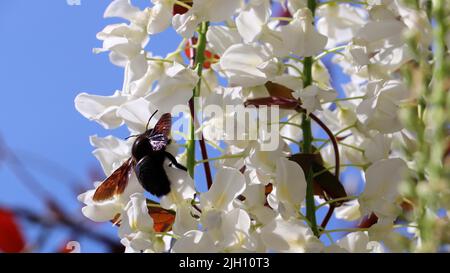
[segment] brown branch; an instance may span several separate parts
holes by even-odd
[[[81,224],[82,223],[76,222],[73,218],[63,215],[59,215],[51,217],[46,217],[39,215],[32,211],[27,209],[20,208],[16,208],[11,210],[16,216],[21,217],[31,222],[39,224],[45,227],[51,227],[62,226],[77,234],[90,238],[107,245],[110,247],[117,247],[117,242],[109,237],[95,231],[91,228]]]
[[[212,185],[213,181],[211,171],[210,165],[208,161],[208,156],[206,144],[203,133],[202,135],[201,133],[201,137],[199,142],[203,161],[203,165],[207,184],[207,188],[210,189]],[[190,38],[189,42],[191,53],[190,52],[191,58],[190,63],[191,67],[195,67],[196,52],[194,46],[194,38]],[[198,122],[195,118],[195,113],[193,97],[189,102],[189,106],[191,115],[193,122]]]
[[[337,179],[339,179],[340,169],[340,158],[338,144],[335,136],[329,128],[316,116],[312,113],[310,113],[310,117],[326,132],[329,137],[331,142],[332,142],[335,156],[335,175]],[[334,212],[335,208],[335,204],[330,204],[330,206],[326,215],[321,224],[322,229],[325,229]]]
[[[324,229],[325,229],[334,212],[335,208],[335,205],[334,204],[330,204],[330,206],[326,215],[323,220],[321,224],[321,228]]]
[[[203,134],[202,134],[199,142],[203,160],[204,161],[203,164],[206,177],[207,185],[208,189],[210,189],[212,185],[213,182],[212,177],[210,166],[208,161],[208,155],[207,151],[206,144]]]
[[[39,181],[28,171],[26,166],[21,161],[15,154],[7,145],[0,135],[0,145],[1,155],[0,159],[2,159],[12,172],[24,186],[28,189],[30,193],[34,195],[37,199],[45,201],[50,200],[51,193],[45,189]]]
[[[312,113],[310,113],[310,117],[326,132],[329,137],[331,142],[332,142],[333,147],[335,156],[335,166],[336,164],[335,171],[335,175],[338,179],[339,178],[340,168],[340,158],[338,144],[336,138],[330,129],[316,116]]]

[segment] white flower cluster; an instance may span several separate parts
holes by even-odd
[[[176,168],[167,159],[163,166],[171,183],[171,192],[154,203],[138,182],[135,172],[130,172],[128,185],[122,193],[103,201],[94,201],[93,197],[97,187],[79,196],[79,200],[85,204],[82,211],[85,216],[97,222],[111,221],[119,227],[119,237],[128,252],[382,252],[398,234],[396,224],[404,201],[398,189],[404,174],[414,168],[414,163],[402,158],[401,145],[413,147],[414,137],[404,129],[398,114],[403,102],[413,97],[397,72],[413,58],[405,37],[409,32],[421,32],[419,48],[428,50],[431,40],[431,26],[424,11],[410,9],[397,0],[371,0],[363,5],[344,3],[339,1],[321,2],[312,11],[306,0],[277,0],[288,16],[278,17],[270,0],[152,0],[151,6],[142,10],[136,7],[128,0],[113,0],[103,16],[123,18],[126,22],[108,25],[96,36],[104,44],[94,52],[108,52],[112,63],[124,68],[123,88],[108,97],[82,93],[75,98],[75,107],[82,115],[109,130],[126,124],[132,136],[145,132],[147,121],[153,112],[170,113],[179,105],[188,106],[193,94],[205,105],[244,105],[250,101],[280,106],[280,142],[276,149],[269,151],[260,148],[264,138],[220,141],[206,137],[208,132],[220,130],[218,119],[231,117],[217,117],[206,119],[197,124],[196,134],[204,133],[208,145],[221,152],[221,157],[197,159],[199,173],[203,162],[210,161],[215,169],[212,185],[207,191],[200,192],[189,172]],[[316,183],[323,172],[334,177],[333,170],[349,166],[359,168],[365,182],[363,191],[359,196],[340,195],[340,202],[333,202],[333,191],[314,189],[313,205],[336,208],[335,218],[350,221],[361,220],[370,216],[378,218],[370,228],[349,229],[347,235],[337,241],[331,240],[331,231],[311,221],[308,204],[308,183]],[[108,177],[130,157],[134,138],[124,140],[111,136],[104,137],[92,136],[91,143],[95,148],[94,154]],[[159,40],[153,36],[172,27],[182,40],[178,48],[164,57],[155,56],[147,50],[147,45]],[[333,54],[332,62],[341,68],[352,80],[344,86],[344,94],[339,96],[332,86],[328,70],[320,58]],[[332,139],[320,139],[316,130],[308,143],[304,124],[309,120],[309,115],[322,122],[333,135],[339,151],[338,161]],[[183,165],[189,165],[191,153],[173,140],[166,148]],[[298,144],[302,155],[316,154],[321,162],[310,168],[293,159]],[[191,112],[185,111],[182,118],[191,120]],[[234,116],[239,126],[246,126],[242,119]],[[182,134],[188,143],[189,132],[172,132]],[[149,129],[156,123],[152,119]]]

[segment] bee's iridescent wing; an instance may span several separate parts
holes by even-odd
[[[126,161],[107,178],[105,180],[96,190],[93,196],[93,201],[104,201],[112,198],[116,195],[119,195],[123,193],[128,183],[129,173],[132,168],[133,160],[130,158]]]
[[[155,126],[151,131],[150,135],[149,136],[149,140],[153,151],[159,151],[164,149],[167,145],[169,141],[169,138],[171,129],[172,121],[171,115],[170,113],[166,113],[162,115],[162,116],[158,121]]]

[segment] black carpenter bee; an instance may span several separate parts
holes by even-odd
[[[156,124],[154,128],[148,129],[149,122],[156,113],[155,111],[150,118],[147,124],[145,133],[130,137],[137,137],[133,144],[130,158],[126,161],[107,178],[96,190],[93,197],[93,201],[101,201],[109,199],[115,195],[119,195],[123,193],[128,183],[129,172],[134,169],[139,182],[145,190],[159,197],[170,193],[170,181],[164,168],[164,163],[165,159],[169,159],[174,166],[187,172],[187,168],[178,163],[176,159],[173,155],[166,151],[166,147],[170,144],[171,118],[170,112],[163,114]]]

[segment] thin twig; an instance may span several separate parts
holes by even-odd
[[[21,217],[31,222],[37,223],[45,227],[63,226],[75,233],[82,235],[103,243],[111,247],[117,247],[117,242],[108,236],[106,236],[99,232],[97,232],[93,229],[89,227],[85,226],[71,218],[64,215],[58,215],[58,217],[47,217],[41,216],[30,210],[21,208],[12,209],[12,212],[19,217]]]
[[[336,166],[335,171],[335,175],[339,180],[340,168],[340,158],[338,144],[334,134],[332,132],[319,118],[312,113],[310,113],[310,117],[326,132],[330,139],[332,143],[334,149],[335,159],[335,164]]]
[[[210,167],[208,159],[208,155],[205,140],[203,134],[202,134],[199,142],[202,156],[204,169],[206,177],[207,185],[208,189],[210,189],[212,185],[213,181],[212,180],[212,176]]]
[[[324,229],[325,229],[334,212],[335,208],[335,205],[334,204],[330,204],[330,206],[326,215],[323,220],[321,224],[321,228]]]

